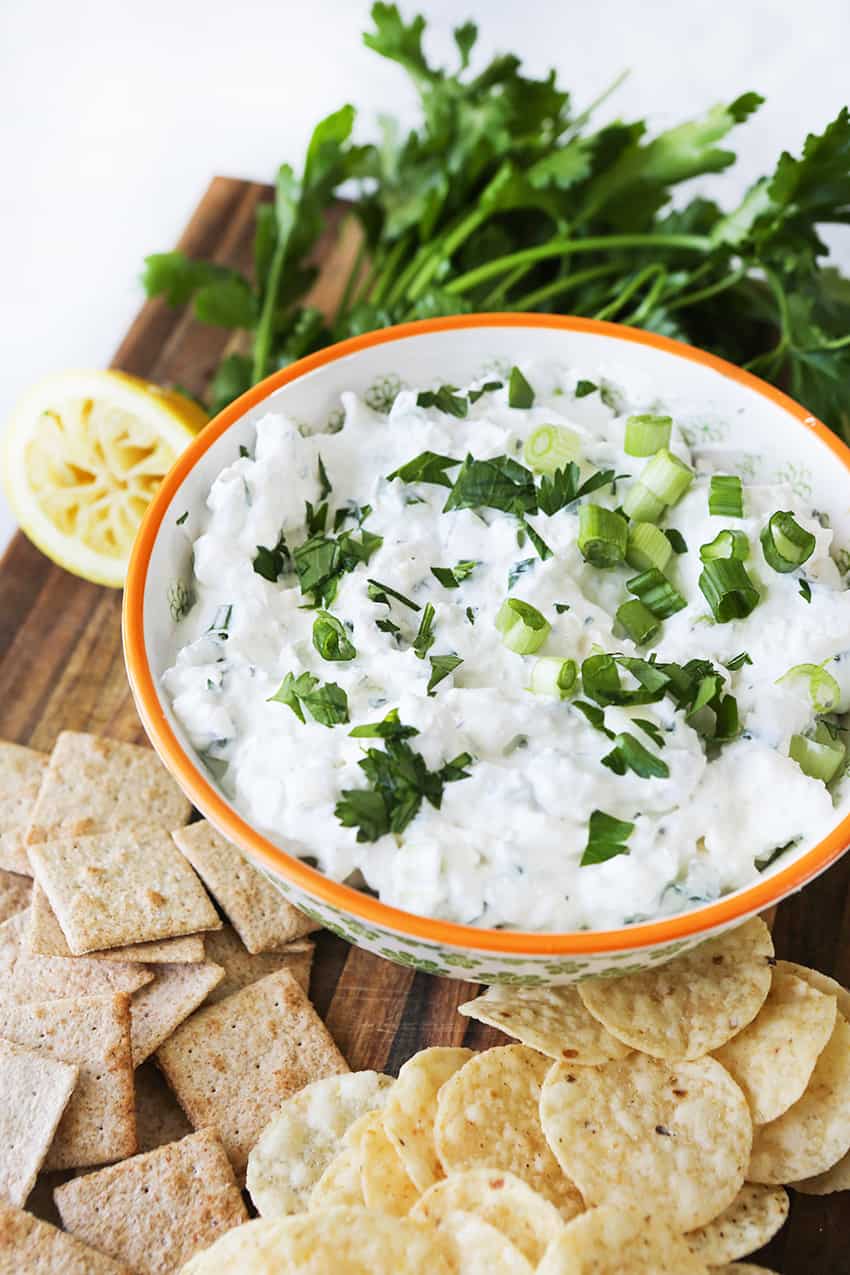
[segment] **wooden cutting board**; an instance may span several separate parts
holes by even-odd
[[[48,751],[61,729],[86,730],[129,741],[145,740],[125,679],[120,636],[120,593],[83,582],[54,566],[18,534],[0,564],[0,736]],[[325,933],[319,937],[311,994],[352,1068],[373,1068],[394,1072],[413,1051],[430,1044],[485,1046],[505,1039],[496,1032],[456,1015],[456,1007],[476,991],[468,984],[438,979],[390,964]],[[155,300],[145,303],[117,351],[112,366],[167,384],[177,384],[200,395],[228,343],[229,336]],[[806,890],[780,907],[773,927],[778,955],[809,964],[850,985],[850,854]],[[820,1199],[793,1194],[790,1221],[770,1246],[754,1259],[786,1275],[850,1275],[850,1195],[844,1194]],[[269,187],[232,179],[214,178],[178,244],[188,254],[247,269],[250,263],[255,208],[272,194]],[[340,291],[355,238],[342,207],[319,245],[316,259],[321,271],[310,300],[330,312]]]

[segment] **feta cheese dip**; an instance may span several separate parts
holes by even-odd
[[[809,846],[824,837],[844,809],[845,713],[850,707],[850,593],[833,557],[829,523],[785,485],[761,485],[689,446],[688,413],[593,374],[553,364],[522,363],[460,389],[447,384],[399,391],[387,413],[374,410],[353,392],[341,395],[342,426],[333,431],[295,421],[274,406],[257,422],[255,445],[242,449],[212,483],[194,543],[193,604],[179,626],[177,659],[163,676],[165,691],[192,744],[238,811],[264,834],[329,875],[418,914],[474,925],[537,931],[607,929],[687,910],[749,884],[790,847]]]

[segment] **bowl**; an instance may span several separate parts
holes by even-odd
[[[565,983],[593,976],[614,976],[657,964],[779,902],[827,868],[850,845],[850,815],[839,819],[827,837],[811,848],[789,852],[752,885],[686,912],[615,930],[568,933],[532,933],[481,929],[410,914],[324,876],[253,827],[231,804],[196,755],[161,689],[161,676],[177,654],[176,625],[191,601],[192,550],[206,495],[214,478],[253,437],[254,422],[274,402],[296,419],[332,423],[342,390],[355,389],[374,407],[386,410],[400,387],[442,381],[462,385],[485,372],[503,371],[522,358],[551,359],[573,364],[583,372],[651,386],[673,410],[680,401],[690,444],[751,481],[783,481],[830,515],[838,544],[850,544],[850,450],[803,408],[761,380],[703,351],[657,335],[604,322],[550,315],[483,314],[434,319],[386,329],[339,343],[273,374],[229,406],[195,438],[166,477],[141,526],[129,566],[122,617],[126,666],[137,708],[152,745],[191,801],[227,839],[240,848],[293,904],[348,941],[405,966],[476,982]]]

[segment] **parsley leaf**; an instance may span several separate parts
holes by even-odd
[[[630,733],[624,732],[614,736],[614,748],[602,759],[602,764],[618,775],[623,775],[629,770],[642,778],[669,778],[669,768],[665,762],[653,754]]]
[[[388,586],[370,578],[367,582],[367,590],[368,596],[371,601],[391,606],[389,599],[393,598],[415,612],[421,611],[420,605]]]
[[[320,487],[320,494],[319,499],[323,500],[332,493],[332,486],[328,477],[321,455],[319,455],[317,464]]]
[[[662,529],[674,553],[678,555],[686,554],[688,551],[687,543],[681,533],[675,528]]]
[[[381,537],[362,529],[359,539],[353,532],[343,532],[335,538],[321,534],[314,535],[294,550],[292,555],[302,594],[310,596],[314,606],[328,606],[335,598],[340,578],[360,564],[367,564],[372,555],[383,543]]]
[[[404,483],[424,482],[440,485],[450,488],[452,484],[445,471],[462,463],[458,460],[429,451],[424,451],[407,463],[387,475],[387,482],[399,477]]]
[[[570,462],[564,467],[557,470],[551,475],[545,474],[541,477],[538,498],[540,510],[550,516],[585,496],[615,481],[615,470],[609,469],[599,471],[587,478],[584,483],[580,483],[580,468],[575,462]]]
[[[453,589],[458,587],[463,580],[467,578],[479,563],[474,560],[461,560],[453,568],[437,567],[431,566],[431,572],[438,581],[446,588]]]
[[[587,843],[580,861],[580,866],[587,866],[601,863],[620,855],[626,855],[630,853],[626,843],[635,826],[633,822],[620,820],[598,809],[592,812],[589,822]]]
[[[356,657],[357,652],[348,635],[348,631],[343,623],[329,612],[320,609],[314,621],[312,633],[313,645],[322,658],[331,661],[350,661]]]
[[[753,661],[748,652],[745,651],[740,653],[725,663],[725,667],[731,671],[736,671],[746,665],[752,665]]]
[[[471,455],[467,455],[443,508],[444,512],[455,509],[493,508],[519,516],[537,512],[537,498],[533,477],[530,471],[509,457],[501,456],[486,460],[476,460]]]
[[[590,395],[598,390],[598,385],[591,381],[586,379],[580,379],[577,383],[575,390],[575,398],[580,399]]]
[[[427,695],[433,695],[435,687],[463,662],[462,658],[454,654],[445,654],[447,655],[428,656],[432,671],[427,687]]]
[[[274,583],[283,575],[293,570],[293,563],[284,538],[281,532],[278,542],[272,549],[262,546],[257,546],[257,551],[252,563],[254,572],[258,574],[268,581]]]
[[[425,408],[434,407],[444,413],[461,419],[467,416],[469,408],[469,399],[457,393],[457,386],[444,385],[435,391],[423,391],[417,394],[416,405]]]
[[[527,558],[517,562],[509,569],[508,576],[508,590],[510,590],[519,578],[535,567],[537,559],[533,558]]]
[[[804,578],[799,579],[799,594],[807,603],[811,603],[812,592],[809,582]]]
[[[514,408],[527,409],[533,406],[535,395],[533,389],[518,367],[513,366],[510,374],[508,395],[509,405]]]
[[[435,636],[433,630],[435,611],[433,604],[429,602],[426,605],[422,615],[418,631],[413,643],[413,648],[418,658],[424,659],[428,651],[435,641]]]
[[[292,673],[287,673],[278,689],[269,701],[285,703],[295,714],[301,722],[305,721],[303,707],[307,708],[314,720],[327,727],[349,722],[347,693],[335,683],[320,684],[319,679],[305,671],[296,679]]]

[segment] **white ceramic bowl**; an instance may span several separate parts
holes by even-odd
[[[503,371],[524,358],[547,359],[575,365],[584,375],[650,385],[686,428],[692,445],[750,480],[786,480],[799,495],[830,515],[838,544],[850,544],[850,452],[824,426],[780,392],[735,367],[695,349],[649,333],[605,323],[556,316],[496,314],[437,319],[384,330],[341,343],[273,375],[232,404],[199,434],[166,478],[142,525],[129,569],[124,608],[125,654],[129,679],[143,723],[157,752],[199,810],[263,869],[286,896],[329,929],[392,960],[431,972],[486,982],[570,982],[588,976],[615,975],[656,963],[778,902],[824,870],[850,845],[850,816],[839,820],[830,835],[814,847],[789,853],[753,885],[682,914],[614,931],[547,934],[487,930],[437,921],[398,910],[321,875],[253,828],[232,806],[197,757],[161,690],[161,673],[173,663],[177,648],[175,625],[192,595],[192,551],[207,493],[217,474],[253,439],[254,423],[273,401],[297,420],[324,423],[338,415],[340,391],[355,390],[376,408],[386,408],[400,387],[448,381],[462,386],[485,371]]]

